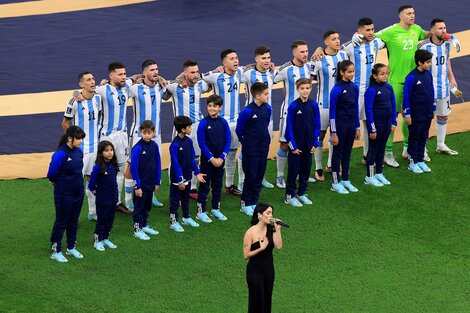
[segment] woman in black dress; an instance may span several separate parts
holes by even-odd
[[[272,295],[275,273],[274,268],[272,251],[274,248],[278,249],[282,248],[281,226],[276,224],[272,225],[273,209],[271,205],[259,203],[256,207],[252,216],[251,226],[247,231],[244,237],[243,251],[245,259],[249,259],[247,266],[246,276],[249,292],[249,304],[248,313],[266,313],[271,312]]]

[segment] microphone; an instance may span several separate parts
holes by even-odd
[[[270,218],[271,224],[277,224],[283,227],[287,227],[288,229],[289,225],[275,218],[271,218],[271,220]]]

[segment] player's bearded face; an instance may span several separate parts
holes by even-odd
[[[147,80],[148,80],[154,83],[158,81],[159,75],[158,67],[155,63],[147,68],[144,74],[145,77],[146,75]]]
[[[371,25],[366,25],[360,28],[359,28],[358,32],[362,35],[363,35],[366,40],[368,41],[372,41],[374,38],[374,31],[375,29],[373,24]]]
[[[120,87],[124,87],[125,85],[126,76],[126,72],[124,68],[120,69],[117,69],[110,73],[110,79],[112,83],[116,86]]]
[[[299,45],[298,47],[294,48],[293,52],[294,58],[298,61],[302,63],[306,63],[308,60],[308,46],[306,45]]]
[[[432,29],[432,33],[440,40],[444,40],[444,36],[446,35],[446,27],[445,23],[436,23]]]
[[[192,84],[194,84],[198,81],[200,76],[198,67],[197,65],[195,66],[191,66],[186,68],[184,72],[185,72],[185,76],[186,80]]]

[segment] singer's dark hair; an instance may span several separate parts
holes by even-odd
[[[261,214],[270,207],[273,208],[273,206],[269,204],[262,203],[258,203],[255,208],[253,213],[251,221],[251,225],[255,225],[259,222],[258,215],[259,214]],[[269,227],[274,228],[274,226],[269,224],[269,225],[266,226]]]

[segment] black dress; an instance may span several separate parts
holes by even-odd
[[[273,234],[273,227],[268,225],[266,237],[269,239],[269,243],[265,250],[250,258],[247,267],[246,276],[249,292],[249,302],[248,313],[267,313],[271,312],[272,293],[275,275],[272,251],[274,249]],[[250,252],[260,248],[260,242],[258,241],[251,245]]]

